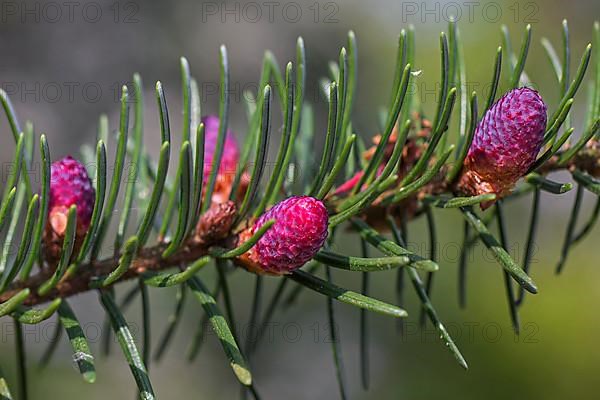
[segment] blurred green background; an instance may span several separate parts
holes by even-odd
[[[317,145],[321,144],[327,106],[319,94],[318,79],[327,74],[327,62],[335,60],[349,29],[356,31],[359,48],[358,98],[354,108],[353,126],[365,138],[377,132],[377,112],[389,99],[398,32],[412,23],[417,31],[417,68],[423,73],[416,79],[425,113],[434,111],[439,72],[438,32],[446,29],[451,14],[458,17],[466,56],[468,83],[484,98],[496,48],[501,43],[500,26],[507,23],[517,50],[525,24],[531,23],[534,37],[525,70],[553,110],[558,100],[558,86],[539,40],[545,36],[558,47],[562,18],[569,19],[573,70],[591,36],[593,20],[600,18],[600,3],[593,0],[562,1],[426,2],[345,0],[315,2],[311,0],[283,3],[249,2],[76,2],[72,9],[59,2],[2,2],[0,21],[0,85],[9,93],[21,120],[33,120],[37,131],[47,133],[54,160],[68,153],[78,154],[81,144],[92,143],[99,113],[108,112],[113,127],[117,126],[117,89],[139,71],[146,86],[146,142],[151,153],[157,153],[158,119],[152,92],[155,80],[163,80],[172,117],[172,135],[179,131],[180,89],[177,58],[185,54],[201,86],[203,114],[216,112],[218,103],[218,45],[228,45],[232,84],[232,128],[241,139],[246,127],[242,91],[255,89],[264,50],[272,49],[281,66],[294,56],[295,37],[302,35],[306,43],[309,67],[307,100],[315,105],[317,120]],[[336,304],[349,393],[351,399],[529,399],[594,398],[597,391],[600,353],[597,349],[600,295],[597,249],[598,229],[572,251],[563,275],[556,278],[554,272],[574,194],[542,196],[542,215],[532,275],[540,288],[540,295],[527,297],[521,313],[523,332],[517,337],[511,331],[501,271],[481,245],[475,246],[470,264],[467,309],[459,309],[457,299],[457,261],[462,231],[461,216],[452,211],[437,212],[441,270],[436,274],[433,301],[471,367],[463,372],[429,326],[423,332],[418,325],[419,303],[407,285],[407,307],[410,313],[403,335],[397,332],[395,321],[376,315],[370,316],[371,389],[367,393],[361,388],[359,370],[359,313],[349,306]],[[297,305],[275,316],[270,334],[251,362],[257,387],[264,399],[338,399],[324,298],[306,291]],[[134,383],[115,341],[109,358],[100,355],[103,313],[93,292],[71,301],[88,335],[97,361],[98,381],[93,385],[84,384],[72,365],[70,349],[65,339],[50,366],[41,373],[36,365],[48,342],[55,320],[26,329],[29,375],[33,383],[31,398],[89,399],[134,398]],[[163,360],[149,367],[158,399],[236,399],[240,390],[213,334],[209,334],[198,360],[190,364],[184,357],[203,313],[191,295],[174,342]],[[506,208],[512,254],[522,260],[531,199],[514,201]],[[241,270],[231,278],[238,329],[245,331],[255,279]],[[152,343],[157,343],[174,305],[174,290],[152,290]],[[15,391],[13,323],[4,318],[0,322],[0,361]],[[394,302],[394,272],[381,272],[372,277],[372,296]],[[424,220],[410,224],[410,243],[417,251],[428,254]],[[14,148],[4,116],[0,128],[5,145],[0,148],[1,162],[9,162]],[[578,94],[572,120],[578,133],[583,123],[585,90]],[[359,242],[355,236],[344,236],[336,251],[358,255]],[[348,288],[361,288],[356,275],[335,271],[334,279]],[[133,328],[139,335],[140,311],[137,301],[126,313]],[[588,216],[593,199],[586,194],[582,215]],[[279,281],[267,277],[267,292],[270,296]],[[202,272],[212,284],[212,269]],[[123,294],[130,284],[118,287],[117,294]]]

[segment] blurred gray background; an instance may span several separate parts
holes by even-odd
[[[378,108],[387,103],[392,78],[398,33],[410,23],[416,27],[420,98],[426,113],[434,111],[440,67],[438,37],[452,15],[457,16],[465,50],[469,85],[484,98],[502,23],[510,26],[514,49],[518,49],[525,24],[532,23],[533,39],[526,71],[553,111],[558,99],[558,86],[539,41],[545,36],[558,46],[562,18],[569,19],[573,70],[591,37],[593,20],[600,18],[600,3],[594,0],[465,2],[459,1],[372,1],[214,2],[182,1],[177,3],[136,1],[58,2],[8,0],[0,3],[0,86],[9,93],[21,122],[33,120],[37,134],[48,134],[53,160],[68,154],[78,155],[81,144],[93,142],[99,114],[108,113],[113,130],[117,125],[119,88],[139,71],[146,89],[145,141],[151,154],[157,154],[158,120],[153,93],[155,80],[162,80],[168,99],[174,137],[179,131],[180,100],[179,57],[186,55],[202,92],[202,113],[216,113],[218,105],[218,45],[227,45],[231,69],[232,105],[230,126],[240,139],[247,133],[242,91],[256,89],[264,50],[271,49],[282,67],[294,56],[296,37],[304,37],[308,56],[307,101],[313,103],[317,118],[317,146],[323,141],[326,106],[319,94],[318,79],[327,74],[327,62],[336,59],[349,29],[355,30],[359,48],[359,83],[353,118],[355,130],[366,138],[377,132]],[[553,274],[573,197],[571,193],[560,196],[543,196],[542,219],[532,273],[541,294],[528,297],[521,313],[523,332],[519,337],[511,333],[501,271],[481,245],[475,247],[470,265],[468,309],[458,309],[456,290],[456,264],[463,226],[459,214],[451,212],[438,213],[441,271],[437,273],[433,299],[443,320],[447,323],[470,366],[468,373],[459,368],[429,325],[424,332],[418,328],[418,301],[407,286],[409,317],[404,335],[397,334],[394,320],[371,315],[371,390],[365,393],[359,384],[358,312],[349,306],[337,305],[350,399],[467,399],[588,398],[597,393],[600,356],[597,347],[599,291],[598,284],[597,229],[572,252],[565,273],[559,278]],[[264,399],[326,399],[339,398],[330,348],[324,298],[309,292],[302,294],[299,305],[276,315],[271,333],[252,362],[257,387]],[[71,301],[97,354],[98,380],[94,386],[84,384],[69,360],[71,353],[65,339],[49,368],[40,374],[36,364],[51,335],[53,321],[26,330],[29,347],[29,375],[36,380],[31,398],[89,399],[134,398],[134,383],[116,342],[109,358],[99,355],[103,313],[93,292]],[[203,313],[191,295],[175,340],[162,362],[149,367],[158,399],[229,399],[238,397],[239,388],[213,334],[209,334],[201,355],[190,365],[184,355]],[[508,206],[511,253],[521,260],[530,204],[526,198]],[[241,332],[247,322],[254,278],[241,271],[232,275],[232,289]],[[174,291],[152,290],[152,342],[156,344],[174,304]],[[14,384],[12,323],[0,319],[0,361]],[[392,272],[374,276],[372,295],[394,302]],[[11,160],[14,145],[5,117],[0,117],[2,163]],[[426,255],[427,247],[423,220],[411,224],[411,245]],[[573,123],[579,133],[582,124],[585,94],[581,90],[575,103]],[[355,290],[361,287],[355,275],[336,272],[335,280]],[[138,302],[126,313],[134,330],[139,334],[140,310]],[[358,239],[350,235],[337,250],[357,255]],[[586,197],[582,215],[588,215],[593,199]],[[268,295],[279,282],[268,277]],[[117,291],[121,295],[128,287],[122,284]],[[272,146],[277,146],[277,128]]]

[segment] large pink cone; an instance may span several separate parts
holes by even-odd
[[[464,163],[463,172],[459,182],[459,189],[467,195],[477,195],[487,193],[496,193],[499,198],[508,194],[516,183],[528,170],[535,161],[542,145],[546,125],[547,113],[547,108],[541,97],[535,90],[528,88],[518,88],[507,93],[494,104],[486,113],[483,119],[477,126],[473,140]]]
[[[252,268],[255,272],[280,275],[289,273],[300,267],[313,258],[324,244],[328,234],[328,214],[324,205],[320,200],[306,196],[294,196],[282,201],[263,214],[256,222],[248,233],[252,234],[269,220],[274,219],[276,222],[249,252],[249,258],[254,264]]]

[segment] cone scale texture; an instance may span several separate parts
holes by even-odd
[[[465,160],[458,187],[461,192],[468,195],[478,195],[488,193],[494,193],[500,198],[509,194],[515,184],[528,170],[535,161],[542,145],[546,125],[547,113],[547,108],[541,97],[535,90],[528,88],[518,88],[507,93],[494,104],[487,112],[476,128],[474,137]]]
[[[307,196],[294,196],[282,201],[263,214],[247,232],[247,236],[251,235],[267,221],[274,219],[275,223],[246,255],[253,265],[249,268],[255,272],[276,275],[281,275],[290,273],[301,266],[314,257],[324,244],[328,234],[328,214],[324,205],[320,200]]]

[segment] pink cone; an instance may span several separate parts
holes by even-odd
[[[306,196],[294,196],[282,201],[263,214],[256,222],[248,233],[253,234],[268,220],[275,219],[275,223],[248,253],[248,257],[254,264],[253,269],[263,273],[280,275],[289,273],[297,269],[313,258],[324,244],[328,234],[328,213],[322,201]]]
[[[220,165],[218,170],[217,179],[213,196],[212,201],[216,203],[222,203],[228,200],[232,184],[235,178],[240,156],[238,143],[232,132],[227,130]],[[204,169],[203,173],[205,185],[207,183],[211,172],[213,159],[217,144],[219,124],[219,118],[213,115],[209,115],[202,118],[205,128],[205,138]]]
[[[95,190],[85,168],[81,163],[70,156],[68,156],[51,164],[51,175],[49,205],[49,216],[48,221],[55,233],[62,235],[66,227],[68,210],[72,205],[76,205],[77,209],[77,234],[83,234],[88,230],[95,201]]]
[[[462,175],[459,182],[459,190],[469,195],[477,195],[487,193],[496,193],[498,197],[502,197],[509,193],[517,181],[524,175],[535,161],[542,145],[546,125],[547,113],[547,108],[537,91],[529,88],[518,88],[507,93],[501,98],[488,110],[476,129],[474,137],[465,161]]]

